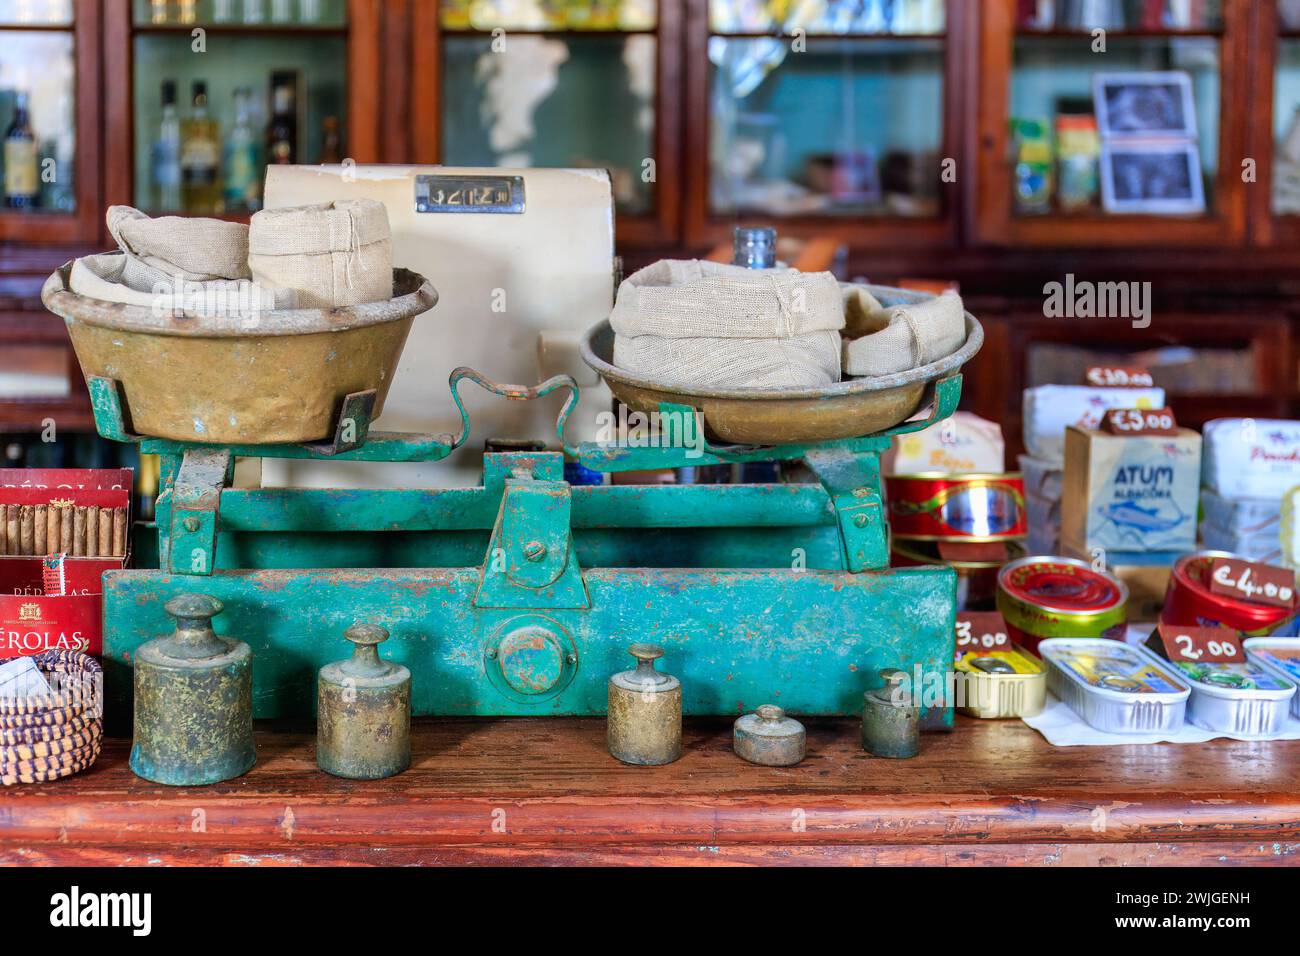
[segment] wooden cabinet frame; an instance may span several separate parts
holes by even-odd
[[[682,155],[680,134],[682,57],[682,0],[658,0],[656,100],[654,140],[655,179],[651,212],[644,215],[617,214],[616,232],[619,242],[640,245],[670,245],[679,241]],[[442,72],[440,27],[437,0],[418,0],[411,5],[411,74],[409,130],[413,161],[418,164],[443,163],[441,137]],[[575,31],[572,36],[599,35],[598,31]],[[506,30],[507,34],[528,35],[530,30]],[[563,31],[547,31],[546,35],[565,36]]]
[[[1258,180],[1249,191],[1252,240],[1258,245],[1289,249],[1300,249],[1300,214],[1281,216],[1273,214],[1272,192],[1276,145],[1274,130],[1277,105],[1274,98],[1278,47],[1284,35],[1300,39],[1300,32],[1282,33],[1277,0],[1260,0],[1252,9],[1253,16],[1251,61],[1254,65],[1250,103],[1256,112],[1257,120],[1248,130],[1248,155],[1257,161]]]
[[[1078,217],[1048,215],[1017,217],[1012,211],[1013,171],[1009,156],[1008,110],[1016,26],[1016,0],[982,0],[980,4],[978,71],[979,100],[976,118],[978,143],[978,181],[967,197],[971,208],[972,240],[982,244],[1023,247],[1181,246],[1242,246],[1246,236],[1246,198],[1241,162],[1247,155],[1246,142],[1248,94],[1251,86],[1247,64],[1251,35],[1251,0],[1224,0],[1224,26],[1220,39],[1220,120],[1217,174],[1212,212],[1197,219],[1142,215]],[[1079,43],[1089,43],[1089,33],[1079,32]],[[1130,35],[1119,31],[1108,31],[1111,37]]]
[[[72,214],[23,213],[0,208],[0,241],[19,240],[40,243],[62,243],[92,240],[97,233],[101,215],[101,198],[100,154],[101,134],[98,98],[102,87],[100,80],[100,56],[101,8],[98,0],[74,0],[73,36],[75,72],[74,111],[76,128],[74,182],[76,209]],[[35,25],[31,27],[5,26],[3,32],[31,31],[52,32],[49,27]]]

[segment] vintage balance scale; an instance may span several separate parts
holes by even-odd
[[[161,481],[156,507],[158,570],[128,570],[104,576],[104,633],[111,697],[129,693],[128,666],[137,647],[174,626],[162,606],[187,591],[213,595],[226,607],[214,626],[251,644],[254,662],[254,711],[259,718],[311,715],[316,670],[338,657],[342,631],[356,622],[380,624],[391,632],[385,655],[411,669],[414,715],[601,715],[609,674],[627,667],[627,647],[636,640],[664,645],[664,669],[681,678],[687,715],[737,715],[770,701],[797,715],[855,715],[882,668],[916,669],[942,680],[953,658],[956,578],[944,567],[888,568],[888,529],[882,508],[879,459],[893,436],[922,429],[953,414],[961,393],[960,367],[982,344],[980,325],[969,315],[967,345],[940,363],[885,379],[852,380],[812,393],[791,392],[759,401],[734,389],[688,393],[645,383],[611,365],[612,334],[606,321],[582,337],[582,357],[629,407],[677,414],[686,425],[665,448],[568,441],[566,425],[580,393],[573,375],[556,375],[533,387],[497,384],[470,368],[456,368],[448,384],[460,426],[458,435],[371,431],[367,395],[344,398],[335,440],[306,445],[212,445],[133,435],[119,384],[105,376],[89,380],[99,434],[161,457]],[[429,464],[466,445],[473,427],[460,387],[466,380],[511,403],[564,395],[555,430],[560,450],[484,452],[480,483],[472,487],[394,488],[232,487],[233,462],[244,457],[284,461],[306,470],[322,462]],[[603,473],[741,462],[803,462],[809,480],[775,484],[669,485],[571,484],[564,479],[565,454],[588,469]],[[429,168],[382,180],[399,246],[405,215],[392,192],[467,173]],[[368,184],[328,177],[310,184],[314,201],[363,194]],[[922,698],[925,726],[951,726],[952,712]],[[888,304],[920,298],[899,290],[874,290]],[[696,439],[700,410],[710,436],[701,453]],[[428,265],[435,286],[456,281]],[[305,201],[291,189],[280,189],[283,202]],[[437,334],[437,310],[424,319]]]

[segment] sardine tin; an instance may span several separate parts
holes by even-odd
[[[1041,641],[1038,652],[1047,668],[1049,689],[1090,725],[1104,732],[1126,734],[1174,731],[1182,725],[1191,691],[1187,681],[1175,673],[1170,666],[1143,648],[1104,638],[1055,638]]]
[[[1275,676],[1300,686],[1300,638],[1278,637],[1254,637],[1245,639],[1243,645],[1249,660]],[[1300,691],[1291,697],[1290,712],[1295,718],[1300,718]]]
[[[1047,688],[1046,670],[1039,660],[1016,649],[969,652],[958,657],[953,668],[963,679],[964,704],[959,708],[962,713],[982,719],[1019,718],[1037,715],[1044,708]]]
[[[998,574],[997,608],[1002,614],[1016,643],[1033,651],[1041,639],[1063,637],[1079,638],[1120,637],[1127,617],[1128,590],[1124,583],[1106,572],[1095,570],[1084,561],[1056,556],[1031,556],[1007,563]]]
[[[1191,690],[1186,716],[1191,723],[1210,731],[1246,737],[1266,738],[1274,736],[1283,730],[1291,700],[1295,697],[1296,686],[1289,680],[1275,675],[1254,663],[1202,663],[1178,661],[1173,663],[1188,680]]]

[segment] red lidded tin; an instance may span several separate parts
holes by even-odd
[[[1204,626],[1222,626],[1238,631],[1248,636],[1268,636],[1282,629],[1292,621],[1300,610],[1300,595],[1294,599],[1290,608],[1248,601],[1228,595],[1216,594],[1210,590],[1208,576],[1211,564],[1217,557],[1241,558],[1228,552],[1207,551],[1183,556],[1174,564],[1160,617],[1161,623],[1187,627]]]
[[[922,473],[918,474],[888,476],[884,479],[891,530],[895,537],[916,540],[960,539],[974,541],[995,541],[1027,536],[1027,522],[1023,479],[1019,473],[991,474]]]
[[[1031,556],[1007,563],[998,574],[997,606],[1006,621],[1012,641],[1034,652],[1042,639],[1066,637],[1123,639],[1129,591],[1122,581],[1079,560],[1052,556]]]

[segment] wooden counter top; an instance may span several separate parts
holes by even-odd
[[[731,754],[729,721],[688,720],[685,758],[666,768],[632,768],[616,763],[604,750],[604,722],[591,719],[416,720],[413,730],[413,769],[389,780],[362,783],[331,778],[315,769],[313,734],[269,728],[258,730],[259,764],[243,778],[206,788],[165,788],[136,779],[127,767],[128,741],[111,739],[93,770],[61,782],[0,790],[0,863],[110,864],[483,863],[986,863],[1009,864],[1287,862],[1300,859],[1300,742],[1053,748],[1020,721],[983,722],[960,717],[953,733],[924,735],[922,756],[905,762],[873,758],[858,749],[856,721],[811,721],[808,759],[793,769],[749,766]]]

